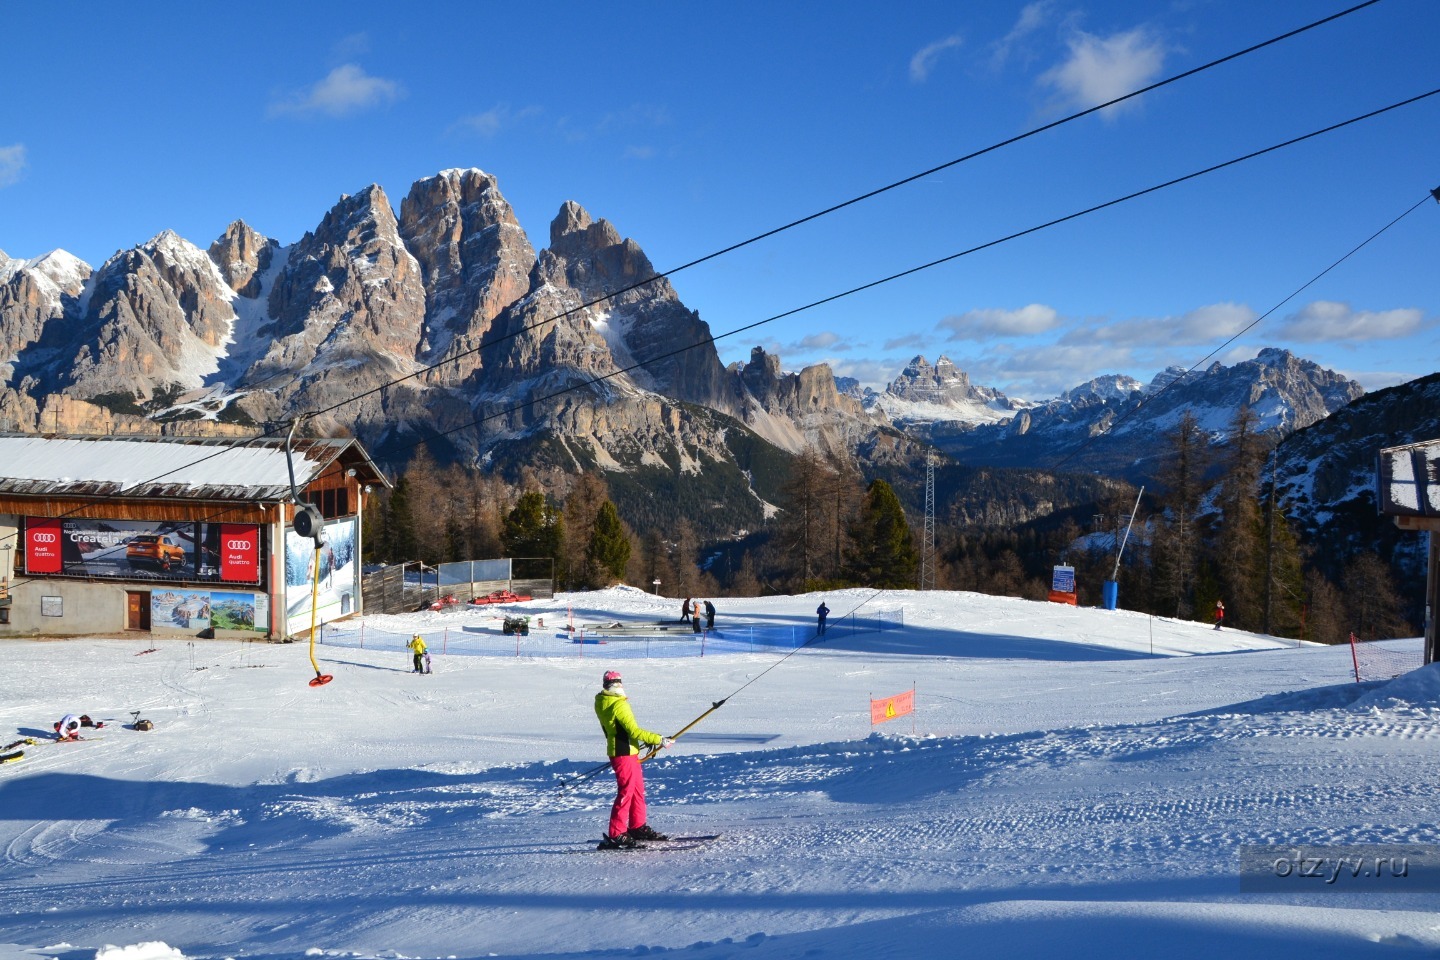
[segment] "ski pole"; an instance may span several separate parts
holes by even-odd
[[[557,788],[562,793],[566,790],[593,777],[604,770],[610,768],[610,762],[608,761],[595,767],[568,780],[561,782]]]

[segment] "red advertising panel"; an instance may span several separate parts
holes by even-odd
[[[225,581],[258,583],[260,579],[259,548],[259,527],[254,525],[220,523],[219,566],[220,578]]]
[[[62,521],[58,519],[47,519],[27,518],[25,538],[25,572],[32,574],[49,573],[59,573],[62,568]]]

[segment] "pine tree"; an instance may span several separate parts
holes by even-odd
[[[847,576],[853,581],[872,587],[904,588],[913,586],[919,562],[912,532],[909,527],[902,507],[892,488],[885,481],[877,479],[870,486],[859,515],[850,528],[852,544],[846,567]]]
[[[418,548],[411,514],[408,476],[402,475],[396,482],[390,492],[387,502],[387,515],[385,527],[387,537],[386,552],[389,562],[394,563],[406,562],[418,559]]]
[[[600,506],[594,521],[586,552],[586,559],[589,569],[606,574],[610,583],[623,578],[631,554],[631,544],[614,504],[607,498]]]
[[[557,558],[563,538],[563,522],[558,512],[551,507],[542,493],[531,491],[521,495],[516,505],[506,517],[502,537],[507,556],[514,558]]]
[[[678,584],[674,568],[670,560],[668,547],[659,529],[653,528],[642,537],[643,547],[641,553],[642,579],[646,585],[653,585],[654,581],[660,581],[660,588],[667,596],[678,597],[685,596]]]
[[[791,584],[800,591],[817,578],[825,553],[826,514],[830,499],[827,495],[829,474],[825,461],[814,448],[806,448],[792,461],[790,471],[782,488],[781,508],[773,543],[789,571]]]
[[[1265,546],[1258,494],[1259,481],[1265,455],[1264,443],[1256,431],[1258,417],[1249,406],[1238,409],[1230,424],[1225,472],[1221,485],[1219,502],[1222,512],[1218,542],[1218,572],[1226,608],[1226,623],[1246,630],[1260,630],[1263,626],[1265,587]]]
[[[1413,635],[1413,631],[1402,615],[1402,605],[1388,565],[1375,553],[1365,552],[1354,557],[1346,567],[1343,580],[1346,605],[1352,630],[1360,640],[1385,639]]]
[[[595,567],[590,559],[590,547],[598,514],[609,496],[605,481],[596,474],[586,472],[576,477],[566,496],[564,505],[565,529],[575,535],[567,537],[563,547],[562,578],[568,585],[577,588],[592,589],[601,585],[602,580],[612,581],[624,576],[623,563],[620,572],[610,572]]]
[[[1344,600],[1337,588],[1317,570],[1310,570],[1305,576],[1305,592],[1307,600],[1305,610],[1303,639],[1329,644],[1346,643],[1350,631]]]
[[[1158,601],[1162,610],[1183,618],[1190,617],[1194,611],[1194,588],[1200,556],[1200,540],[1197,517],[1201,500],[1206,454],[1205,438],[1193,413],[1186,409],[1174,431],[1168,435],[1169,448],[1165,462],[1156,479],[1165,491],[1163,502],[1167,517],[1156,525],[1154,553],[1154,573]]]
[[[1303,626],[1303,609],[1305,588],[1302,549],[1280,505],[1272,502],[1266,502],[1264,516],[1266,535],[1266,569],[1268,577],[1265,596],[1264,627],[1266,633],[1274,636],[1299,637]]]
[[[404,473],[408,488],[408,500],[412,507],[408,526],[414,543],[415,556],[426,564],[435,565],[452,558],[446,555],[447,500],[446,485],[442,483],[436,462],[425,446],[417,448]]]

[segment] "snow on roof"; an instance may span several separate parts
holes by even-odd
[[[236,500],[289,500],[290,480],[284,440],[276,438],[227,439],[152,437],[52,437],[0,433],[0,494],[114,496]],[[387,482],[354,440],[301,438],[293,443],[295,483],[302,488],[353,447],[349,460],[362,472],[361,483]]]
[[[1397,515],[1440,516],[1440,440],[1382,449],[1379,456],[1380,511],[1385,514]]]

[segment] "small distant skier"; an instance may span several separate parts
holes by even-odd
[[[704,603],[704,607],[706,618],[706,630],[713,630],[716,611],[712,602],[707,599]]]
[[[407,647],[413,653],[413,673],[422,674],[426,672],[424,661],[428,658],[426,645],[423,639],[419,634],[414,634]]]
[[[692,607],[692,615],[691,620],[693,632],[698,634],[702,631],[701,608],[701,604],[699,600],[694,600]]]
[[[602,690],[595,696],[595,711],[607,739],[607,753],[616,778],[617,794],[611,810],[607,833],[596,848],[602,850],[617,850],[635,847],[638,841],[656,841],[669,839],[648,826],[644,785],[639,754],[640,744],[669,748],[675,741],[639,727],[624,691],[621,673],[607,670],[602,679]]]
[[[817,636],[823,636],[826,631],[826,619],[830,610],[823,600],[817,609]]]
[[[1225,615],[1225,610],[1223,601],[1217,599],[1214,615],[1214,629],[1217,631],[1221,630]]]
[[[691,618],[691,608],[692,598],[688,597],[683,601],[680,622],[689,623]]]

